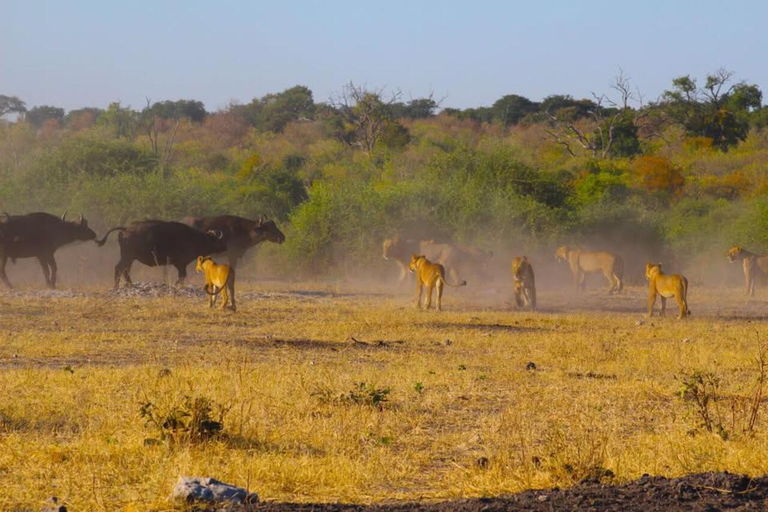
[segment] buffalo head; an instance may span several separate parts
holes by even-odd
[[[222,231],[216,230],[208,230],[205,234],[208,239],[209,243],[207,254],[223,252],[227,250],[227,244],[224,239],[224,235]]]
[[[76,221],[65,221],[66,212],[62,216],[62,220],[67,227],[67,229],[74,241],[88,241],[96,239],[97,235],[88,225],[87,221],[81,213]]]
[[[265,241],[281,244],[285,241],[285,236],[273,220],[265,220],[260,217],[254,224],[253,228],[249,231],[249,236],[253,243],[256,244]]]

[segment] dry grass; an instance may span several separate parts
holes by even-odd
[[[48,496],[57,495],[77,510],[160,509],[170,507],[167,497],[178,475],[202,475],[253,488],[266,500],[364,502],[407,499],[438,499],[506,493],[533,487],[566,486],[608,468],[622,481],[646,473],[673,475],[716,469],[758,474],[768,473],[768,424],[761,414],[754,435],[741,434],[738,417],[729,440],[702,430],[691,408],[679,397],[681,370],[702,369],[721,376],[724,396],[749,396],[755,381],[756,330],[762,332],[767,311],[763,301],[748,301],[732,289],[721,306],[714,300],[715,291],[691,290],[692,320],[658,319],[638,325],[644,302],[642,289],[612,299],[596,291],[580,298],[541,292],[540,303],[550,309],[534,314],[501,309],[507,290],[484,296],[447,292],[443,314],[414,311],[407,295],[245,294],[269,288],[241,287],[238,314],[207,310],[204,298],[125,299],[88,289],[82,298],[46,298],[33,293],[0,295],[0,386],[0,509],[37,508]],[[159,432],[146,426],[138,411],[146,400],[166,407],[181,402],[184,396],[204,396],[227,408],[223,437],[202,443],[145,444]],[[354,402],[349,396],[360,382],[390,392],[380,406]],[[536,371],[526,370],[527,362],[536,362]]]

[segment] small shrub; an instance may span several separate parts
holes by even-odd
[[[155,403],[148,401],[141,404],[140,415],[145,421],[145,426],[156,430],[162,440],[175,444],[186,442],[197,443],[211,439],[221,434],[224,427],[223,420],[229,408],[216,403],[204,396],[194,397],[184,396],[181,402],[164,407],[158,407]]]
[[[725,440],[730,436],[724,424],[720,407],[720,388],[721,380],[715,373],[696,370],[686,372],[682,372],[679,378],[681,383],[680,396],[683,400],[690,404],[701,421],[701,425],[709,432],[715,432]]]
[[[382,408],[384,403],[388,401],[388,396],[390,393],[390,388],[378,388],[373,385],[360,382],[355,385],[352,389],[343,396],[343,398],[353,403],[360,405],[364,405],[373,407]]]

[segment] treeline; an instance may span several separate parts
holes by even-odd
[[[0,95],[0,209],[14,211],[79,209],[105,227],[143,217],[170,218],[228,212],[249,216],[268,215],[283,224],[289,239],[283,248],[264,247],[277,269],[298,263],[302,268],[329,271],[378,264],[380,239],[397,231],[426,231],[462,242],[488,246],[548,247],[563,240],[592,240],[606,245],[641,241],[656,248],[705,254],[735,241],[768,248],[764,220],[767,207],[768,114],[757,85],[735,81],[730,73],[717,71],[699,83],[691,77],[678,77],[656,101],[645,103],[626,77],[618,76],[605,93],[584,100],[558,94],[537,102],[512,93],[488,106],[463,110],[446,108],[434,96],[405,100],[397,91],[375,90],[349,82],[329,102],[316,102],[310,89],[301,85],[212,112],[196,100],[150,102],[139,110],[113,102],[106,109],[86,108],[66,112],[55,106],[29,107],[18,97]]]

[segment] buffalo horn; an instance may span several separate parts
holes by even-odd
[[[83,222],[83,218],[84,218],[82,213],[80,213],[79,216],[77,223],[80,224],[84,223]]]
[[[68,210],[66,210],[61,217],[61,220],[64,221],[68,212]]]

